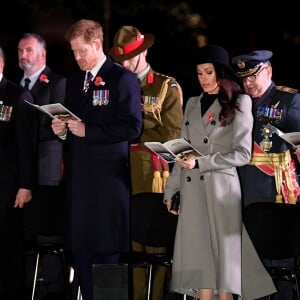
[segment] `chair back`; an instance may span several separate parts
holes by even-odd
[[[267,259],[281,259],[295,257],[299,256],[300,250],[300,206],[293,204],[275,203],[256,202],[247,206],[244,211],[244,223],[251,239],[260,257]]]
[[[177,223],[177,216],[168,212],[167,208],[163,202],[163,193],[157,193],[148,192],[144,193],[139,193],[132,196],[131,203],[131,239],[148,246],[157,247],[173,246]]]

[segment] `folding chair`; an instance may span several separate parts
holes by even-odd
[[[131,239],[136,241],[144,245],[156,247],[167,247],[167,253],[155,254],[148,254],[136,252],[131,252],[123,255],[123,262],[128,264],[133,267],[144,267],[148,268],[147,300],[151,300],[153,278],[154,274],[153,271],[156,266],[166,266],[170,267],[172,264],[173,248],[177,223],[177,216],[169,213],[166,208],[163,202],[163,193],[149,193],[140,193],[132,196],[131,203]]]
[[[288,281],[292,283],[298,300],[300,299],[298,280],[297,276],[299,271],[300,237],[300,206],[293,204],[256,202],[247,206],[244,211],[244,221],[246,228],[259,255],[262,260],[267,259],[272,259],[277,260],[290,258],[293,259],[293,267],[271,267],[265,266],[274,281],[281,280]],[[271,299],[272,295],[268,297]]]

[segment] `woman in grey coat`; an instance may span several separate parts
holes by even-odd
[[[235,80],[235,76],[229,65],[228,53],[225,49],[217,45],[208,45],[199,49],[196,62],[198,80],[203,90],[200,96],[190,98],[186,105],[182,126],[181,135],[197,148],[204,155],[196,159],[177,159],[166,186],[164,197],[169,212],[179,214],[174,250],[174,261],[172,271],[171,289],[176,292],[198,297],[202,300],[211,300],[217,293],[219,300],[231,300],[233,293],[242,299],[255,299],[277,292],[271,278],[262,264],[242,223],[241,198],[240,183],[237,172],[236,167],[244,165],[250,161],[251,155],[253,119],[251,109],[252,102],[249,96],[242,93],[240,86]],[[181,204],[178,212],[171,209],[172,196],[180,190]]]

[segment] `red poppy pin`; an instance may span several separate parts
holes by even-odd
[[[49,80],[47,75],[45,74],[41,74],[39,78],[40,81],[42,82],[49,83]]]
[[[206,115],[206,120],[209,122],[213,119],[214,115],[211,111],[210,113],[208,113],[207,117]]]
[[[105,83],[102,78],[103,77],[97,76],[96,77],[94,81],[94,85],[96,86],[100,86],[100,85],[104,86],[105,84]]]
[[[214,126],[216,125],[216,121],[214,119],[214,114],[215,113],[211,112],[206,116],[206,120],[208,123],[209,121],[211,125]]]

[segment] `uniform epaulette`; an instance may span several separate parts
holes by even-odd
[[[161,73],[155,72],[154,72],[156,75],[166,79],[166,81],[167,79],[169,83],[171,88],[176,87],[176,88],[179,87],[179,86],[175,78]]]
[[[280,91],[283,91],[289,93],[296,93],[299,91],[296,89],[284,86],[276,86],[276,89]]]
[[[155,74],[162,77],[169,78],[173,78],[169,76],[158,72],[154,71]]]
[[[161,73],[155,72],[154,72],[157,76],[164,77],[162,78],[168,79],[172,81],[175,81],[176,83],[176,79],[172,77]]]

